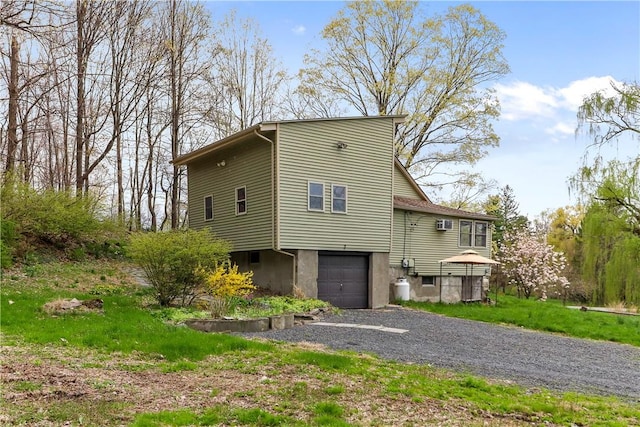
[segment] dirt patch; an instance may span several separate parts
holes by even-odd
[[[103,304],[104,304],[102,299],[97,298],[86,300],[78,300],[74,298],[72,299],[59,299],[45,303],[42,309],[47,313],[53,315],[59,315],[74,312],[102,312]]]
[[[407,424],[460,426],[490,422],[495,417],[488,413],[472,413],[466,408],[447,401],[413,399],[399,395],[389,395],[372,381],[364,383],[349,376],[335,375],[325,379],[310,367],[307,372],[299,365],[282,365],[263,364],[246,370],[224,366],[230,362],[224,357],[213,357],[197,364],[197,369],[163,373],[162,362],[141,359],[134,356],[112,355],[107,358],[103,355],[62,347],[37,348],[29,345],[3,346],[0,371],[4,401],[0,413],[0,421],[5,425],[76,425],[77,419],[47,419],[47,412],[66,402],[84,403],[90,407],[102,403],[120,404],[120,414],[100,414],[101,420],[85,419],[84,423],[91,425],[115,425],[132,422],[136,414],[186,409],[191,409],[198,413],[218,404],[236,408],[255,408],[292,417],[308,423],[313,416],[312,407],[315,402],[328,399],[324,391],[329,385],[342,387],[344,392],[330,398],[346,408],[348,421],[360,425],[403,425]],[[507,417],[500,419],[500,425],[524,425],[529,423]],[[36,410],[42,419],[23,420],[24,414]]]

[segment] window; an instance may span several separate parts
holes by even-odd
[[[332,212],[337,213],[347,213],[347,187],[340,185],[332,185]]]
[[[236,215],[239,215],[246,214],[247,210],[246,197],[246,187],[238,187],[240,188],[236,188]]]
[[[250,251],[249,255],[250,263],[253,264],[259,264],[260,262],[260,252],[258,251]]]
[[[204,219],[205,221],[209,221],[213,220],[213,196],[209,195],[211,196],[206,196],[204,199]]]
[[[475,232],[474,237],[475,239],[474,246],[481,247],[487,247],[487,230],[488,226],[486,222],[475,222]]]
[[[472,246],[472,233],[473,221],[460,220],[460,246]]]
[[[467,220],[460,220],[460,241],[459,245],[463,247],[487,247],[487,237],[488,223],[484,222]]]
[[[308,210],[313,211],[324,211],[324,184],[320,183],[310,182],[308,184]]]
[[[425,286],[435,286],[435,277],[433,276],[422,276],[422,285]]]

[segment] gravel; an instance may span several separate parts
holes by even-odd
[[[381,358],[410,363],[427,364],[496,379],[511,381],[527,387],[542,387],[560,391],[575,391],[592,394],[613,395],[640,402],[640,348],[627,345],[566,337],[553,334],[535,332],[518,328],[453,318],[415,310],[391,307],[373,310],[344,310],[339,314],[327,314],[322,317],[321,322],[369,325],[406,329],[407,333],[394,333],[379,330],[321,325],[311,323],[289,329],[242,335],[247,337],[256,336],[283,341],[321,343],[331,348],[378,354]]]

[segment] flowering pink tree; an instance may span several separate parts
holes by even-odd
[[[519,294],[523,294],[527,298],[533,294],[538,294],[542,299],[546,299],[548,293],[563,294],[569,286],[569,282],[562,273],[566,265],[566,261],[563,253],[554,251],[552,246],[547,244],[540,238],[526,228],[521,228],[505,233],[503,240],[499,247],[498,259],[503,265],[503,271],[510,283],[516,285]]]

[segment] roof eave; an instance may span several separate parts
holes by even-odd
[[[413,178],[408,171],[396,156],[394,156],[394,161],[399,170],[418,194],[426,201],[431,203],[431,201],[427,195]]]
[[[460,218],[476,219],[480,220],[493,221],[497,220],[498,218],[489,215],[465,211],[459,210],[454,211],[456,212],[443,212],[435,208],[427,207],[415,206],[394,202],[394,208],[409,211],[417,212],[428,213],[436,215],[453,217]]]
[[[213,143],[191,152],[178,157],[171,162],[173,164],[178,166],[185,165],[199,159],[204,156],[229,146],[257,131],[262,131],[271,130],[269,126],[265,126],[261,123],[259,123]]]

